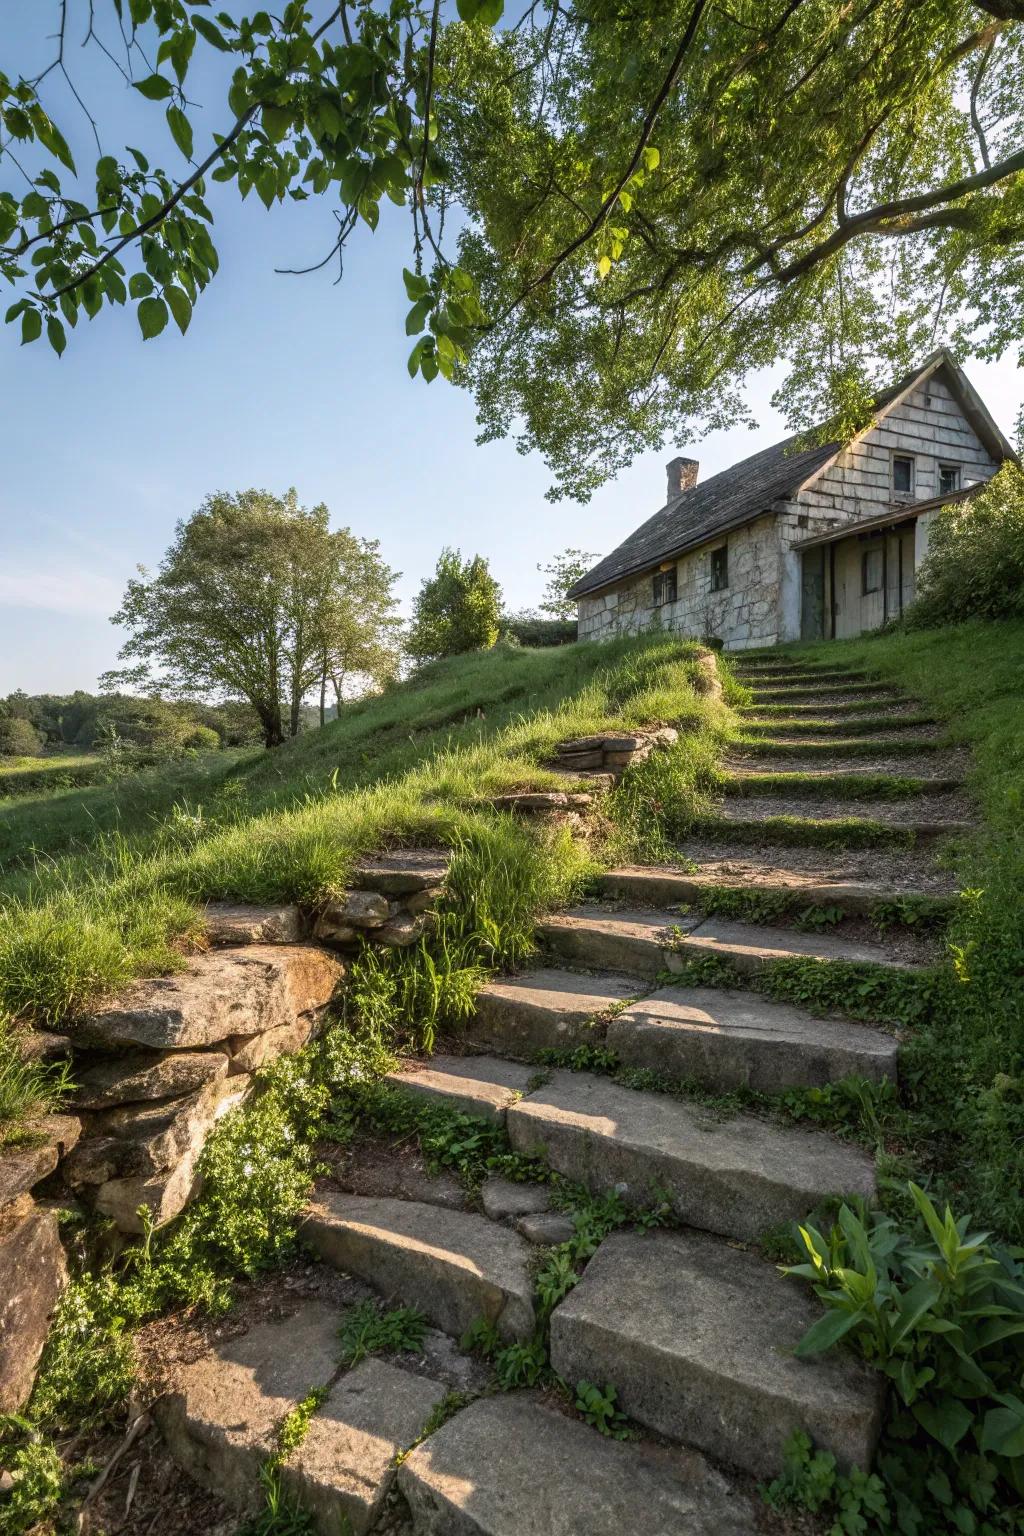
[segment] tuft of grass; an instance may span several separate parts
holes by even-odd
[[[427,1327],[427,1317],[414,1308],[400,1307],[385,1312],[374,1300],[368,1300],[349,1309],[339,1327],[340,1359],[345,1366],[352,1368],[369,1356],[384,1353],[418,1352],[421,1348]]]
[[[809,798],[848,799],[875,798],[888,801],[898,801],[958,787],[958,780],[933,779],[882,773],[847,773],[843,772],[813,773],[794,771],[755,771],[738,775],[727,775],[724,781],[725,793],[742,797],[754,795],[805,796]]]
[[[736,843],[768,842],[786,846],[807,846],[860,848],[879,847],[912,848],[917,840],[913,828],[864,818],[822,818],[782,815],[753,820],[712,816],[701,817],[694,825],[694,830],[723,841]]]
[[[0,1015],[0,1146],[17,1137],[30,1117],[54,1112],[59,1109],[71,1087],[71,1069],[68,1063],[45,1063],[27,1057],[23,1050],[23,1031],[18,1029],[9,1018]]]

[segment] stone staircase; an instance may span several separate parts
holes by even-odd
[[[352,1406],[319,1425],[316,1520],[325,1533],[342,1512],[354,1532],[395,1529],[427,1536],[691,1536],[731,1536],[764,1528],[750,1481],[776,1474],[789,1433],[803,1428],[844,1467],[869,1464],[883,1411],[882,1381],[849,1354],[798,1360],[792,1350],[817,1314],[817,1302],[758,1252],[758,1239],[843,1195],[874,1196],[873,1160],[856,1145],[747,1111],[722,1117],[709,1097],[741,1089],[765,1093],[824,1085],[847,1076],[895,1079],[899,1043],[889,1022],[818,1016],[757,989],[780,965],[841,966],[843,975],[914,974],[929,958],[928,942],[900,932],[893,905],[926,897],[938,913],[953,897],[949,877],[932,866],[931,844],[971,825],[960,762],[940,744],[923,710],[860,673],[748,656],[739,669],[753,691],[719,805],[679,851],[679,868],[611,870],[599,879],[599,898],[540,922],[541,963],[485,985],[456,1054],[406,1062],[390,1079],[395,1089],[503,1127],[512,1148],[599,1196],[614,1193],[639,1215],[653,1206],[672,1214],[669,1228],[624,1227],[606,1237],[545,1325],[551,1367],[568,1384],[609,1384],[642,1437],[622,1444],[557,1411],[538,1391],[481,1396],[398,1460],[406,1525],[377,1524],[397,1459],[367,1458],[362,1502],[351,1498]],[[393,1301],[418,1308],[452,1339],[481,1318],[507,1343],[536,1337],[535,1248],[568,1235],[543,1185],[512,1186],[492,1177],[477,1209],[453,1208],[446,1197],[398,1198],[323,1185],[309,1209],[302,1236],[322,1261]],[[186,1370],[171,1416],[179,1458],[202,1478],[201,1458],[184,1443],[223,1445],[226,1403],[210,1391],[206,1361]],[[438,1400],[420,1379],[421,1395],[370,1393],[359,1429],[389,1447],[412,1444],[408,1419]],[[795,784],[757,781],[776,758],[785,770],[801,752],[828,761]],[[764,923],[714,915],[713,906],[757,894],[773,919]],[[927,759],[929,772],[906,775],[891,767],[894,738],[903,757]],[[781,824],[763,808],[785,806],[785,841],[775,841]],[[808,929],[806,915],[824,913],[831,931]],[[884,859],[895,830],[900,854],[894,869]],[[288,1324],[280,1325],[278,1349],[289,1357]],[[863,797],[850,783],[872,765]],[[335,1453],[337,1496],[325,1496]],[[871,925],[884,906],[890,915],[884,933]]]

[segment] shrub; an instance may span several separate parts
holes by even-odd
[[[41,749],[42,737],[29,720],[18,717],[0,718],[0,756],[20,757],[37,755]]]
[[[931,530],[928,553],[918,575],[917,598],[908,613],[910,627],[934,627],[962,622],[971,618],[998,619],[1024,614],[1024,469],[1008,462],[984,490],[968,500],[949,505],[938,512]]]
[[[484,558],[477,556],[464,563],[458,551],[446,548],[442,551],[434,576],[424,581],[415,601],[413,619],[407,642],[408,653],[416,659],[439,658],[492,647],[499,636],[501,592]]]
[[[826,1309],[795,1349],[799,1358],[822,1353],[844,1339],[888,1379],[892,1404],[878,1463],[897,1520],[881,1530],[989,1532],[1021,1530],[1019,1523],[1005,1523],[994,1512],[1012,1509],[1024,1494],[1024,1269],[1021,1251],[1000,1247],[986,1232],[972,1231],[969,1218],[955,1219],[948,1205],[942,1218],[923,1190],[911,1183],[914,1216],[906,1225],[885,1214],[843,1206],[827,1237],[809,1226],[800,1230],[810,1261],[786,1271],[810,1281]]]
[[[187,730],[182,739],[182,745],[186,750],[205,751],[219,750],[221,743],[221,738],[215,730],[207,726],[199,724]]]

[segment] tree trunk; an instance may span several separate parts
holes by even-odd
[[[275,699],[273,704],[257,708],[263,730],[265,746],[269,749],[281,745],[284,740],[284,734],[281,714],[280,701]]]
[[[325,725],[326,719],[326,699],[327,677],[327,662],[325,657],[323,664],[321,675],[320,693],[319,702],[319,720],[321,728]]]
[[[342,695],[341,690],[344,677],[344,673],[340,674],[332,674],[332,681],[335,693],[335,714],[336,718],[340,718],[341,713]]]

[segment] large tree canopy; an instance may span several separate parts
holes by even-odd
[[[750,367],[786,363],[779,399],[797,425],[836,414],[846,425],[864,420],[871,386],[943,340],[963,355],[993,356],[1020,342],[1024,312],[1024,0],[636,0],[538,0],[505,16],[501,0],[458,0],[459,21],[435,0],[360,0],[334,7],[289,3],[279,15],[237,7],[214,14],[204,0],[58,0],[38,5],[39,25],[55,31],[53,63],[35,79],[0,76],[0,166],[12,179],[0,196],[0,275],[17,290],[7,314],[28,341],[45,333],[60,352],[69,326],[113,303],[135,302],[143,335],[157,335],[171,316],[183,330],[217,263],[210,232],[213,181],[273,201],[321,194],[335,207],[328,263],[363,223],[374,229],[386,197],[410,211],[410,371],[452,378],[476,390],[484,437],[519,430],[522,445],[542,450],[561,490],[584,495],[640,449],[743,419],[740,385]],[[46,105],[57,79],[73,82],[72,22],[161,116],[183,162],[165,172],[138,150],[105,151],[99,118],[95,172],[77,174],[63,132]],[[191,90],[198,53],[222,55],[227,99],[213,133],[197,142]]]

